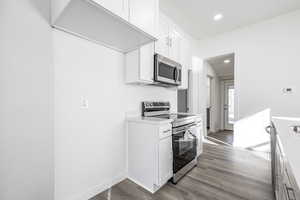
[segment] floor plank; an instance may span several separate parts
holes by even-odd
[[[227,130],[223,130],[225,131],[221,131],[214,133],[209,133],[208,136],[213,138],[214,139],[219,140],[227,144],[232,145],[233,145],[234,140],[234,136],[233,131]]]
[[[205,143],[204,146],[204,153],[199,157],[198,165],[176,184],[168,183],[156,193],[152,194],[129,180],[125,180],[106,191],[89,200],[274,200],[271,184],[270,162],[256,155],[249,151],[235,149],[231,147],[214,145]]]

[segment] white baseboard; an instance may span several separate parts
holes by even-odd
[[[68,199],[71,200],[88,200],[93,197],[102,192],[108,189],[114,185],[117,184],[127,178],[125,172],[114,177],[109,181],[107,181],[96,186],[87,190],[87,191],[82,194],[77,195],[70,198]]]
[[[140,183],[140,182],[133,178],[129,176],[130,177],[127,177],[129,180],[142,187],[146,190],[153,194],[155,191],[156,190],[151,189]]]

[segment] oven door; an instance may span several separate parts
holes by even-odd
[[[172,139],[173,143],[173,169],[174,173],[178,172],[181,169],[196,158],[197,154],[197,139],[196,135],[193,134],[192,130],[194,129],[193,126],[188,126],[190,127],[185,127],[175,128],[173,131]]]
[[[157,54],[155,55],[154,74],[154,80],[157,82],[169,84],[174,85],[180,85],[181,83],[181,65],[167,58]]]

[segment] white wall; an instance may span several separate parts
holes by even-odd
[[[202,59],[234,52],[235,54],[235,91],[236,95],[235,102],[237,102],[236,115],[238,120],[243,119],[252,119],[252,116],[267,117],[268,107],[272,110],[272,115],[281,116],[300,116],[299,102],[300,96],[300,83],[299,79],[300,69],[300,61],[299,57],[300,47],[300,10],[292,13],[274,18],[270,20],[215,37],[210,39],[199,41],[198,46],[197,55]],[[246,123],[242,120],[244,125],[237,124],[240,136],[245,138],[246,133],[249,140],[256,137],[253,133],[260,135],[266,134],[263,128],[267,124],[268,120],[262,119],[265,123],[255,126],[251,130],[251,123]],[[287,95],[282,93],[283,88],[292,86],[295,89],[293,94]],[[254,145],[251,141],[248,145]],[[263,137],[266,140],[270,137]],[[246,143],[243,147],[247,147]],[[261,143],[265,142],[262,139]],[[258,113],[265,113],[261,115]]]
[[[236,80],[236,89],[238,101],[239,119],[260,111],[266,108],[271,108],[274,115],[300,116],[300,109],[296,109],[299,105],[300,91],[299,72],[300,74],[300,61],[299,57],[300,47],[300,11],[288,14],[257,24],[207,40],[200,41],[199,44],[198,54],[201,58],[205,58],[223,54],[227,52],[235,52],[236,66],[235,70]],[[291,86],[295,86],[295,93],[291,95],[282,95],[282,88]]]
[[[204,61],[204,65],[206,69],[207,73],[208,76],[211,77],[211,87],[210,110],[210,131],[213,132],[217,132],[220,130],[221,126],[221,112],[220,108],[221,104],[221,97],[220,84],[220,80],[218,76],[213,68],[208,62]]]
[[[60,31],[54,30],[55,92],[55,192],[56,200],[86,199],[91,196],[105,189],[110,185],[124,178],[126,168],[125,141],[125,121],[126,113],[130,114],[135,113],[140,114],[141,102],[145,100],[157,100],[170,101],[174,112],[177,108],[177,94],[176,90],[150,86],[145,87],[129,85],[125,85],[124,55],[104,47],[73,36]],[[88,109],[80,107],[82,98],[87,98],[89,105]]]
[[[54,173],[53,158],[53,90],[52,52],[52,40],[51,29],[48,22],[49,18],[49,1],[29,0],[0,0],[0,65],[0,200],[53,200]]]

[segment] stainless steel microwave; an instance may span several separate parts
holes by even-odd
[[[155,54],[154,59],[154,81],[160,83],[177,86],[179,86],[181,85],[182,75],[182,68],[181,64],[180,64],[161,55],[157,54]]]

